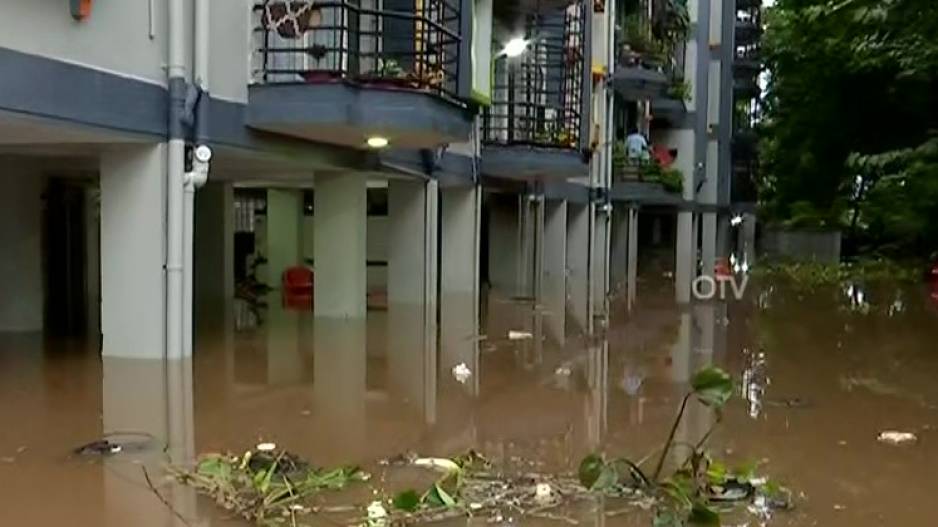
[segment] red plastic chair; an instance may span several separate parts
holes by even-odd
[[[727,278],[733,276],[733,272],[731,268],[728,260],[724,258],[720,258],[716,263],[714,271],[716,278]]]
[[[284,307],[296,309],[311,309],[313,301],[314,275],[312,270],[304,266],[294,266],[285,270],[282,275],[282,294]]]
[[[929,277],[932,282],[934,282],[938,283],[938,263],[936,263],[932,268],[929,273]]]

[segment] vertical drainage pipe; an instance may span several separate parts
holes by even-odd
[[[196,155],[193,161],[193,171],[185,175],[183,210],[183,263],[182,282],[183,286],[182,299],[182,352],[184,357],[191,357],[193,353],[194,337],[194,251],[195,191],[206,183],[209,174],[210,150],[206,150],[207,158]],[[196,111],[196,141],[201,141],[205,138],[206,116],[206,102],[208,98],[209,74],[209,32],[210,10],[209,0],[195,0],[193,75],[194,81],[202,91]],[[206,148],[201,146],[197,150]]]
[[[166,249],[166,358],[172,360],[181,359],[183,355],[183,311],[182,307],[183,285],[183,194],[185,163],[185,144],[183,122],[187,82],[184,52],[185,45],[183,0],[168,0],[168,49],[167,72],[169,92],[166,203],[167,230]]]

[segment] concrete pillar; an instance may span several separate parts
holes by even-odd
[[[84,236],[86,265],[85,272],[86,309],[87,313],[86,321],[89,335],[99,339],[101,332],[101,322],[100,318],[101,310],[100,282],[101,278],[100,255],[100,190],[96,187],[86,187],[84,193],[85,235]]]
[[[433,424],[436,420],[436,401],[438,372],[437,359],[437,338],[429,331],[433,321],[426,320],[421,306],[401,306],[391,304],[388,314],[388,367],[389,389],[395,396],[393,400],[404,401],[423,417],[424,423]]]
[[[716,262],[717,246],[717,214],[714,212],[706,212],[701,215],[701,222],[702,226],[701,233],[701,275],[713,277]]]
[[[234,194],[232,185],[227,182],[211,181],[196,193],[195,233],[194,286],[195,315],[199,324],[206,323],[213,324],[225,321],[223,316],[228,310],[228,305],[234,297]]]
[[[0,184],[3,190],[0,194],[0,247],[2,251],[0,264],[0,332],[37,332],[43,330],[43,285],[41,247],[41,205],[42,179],[39,173],[33,173],[16,167],[7,161],[0,172]]]
[[[474,372],[478,372],[478,340],[474,338],[478,331],[479,311],[479,279],[481,211],[481,189],[477,187],[444,188],[441,192],[441,212],[440,313],[440,335],[441,347],[439,372],[447,372],[459,364],[464,364]],[[476,375],[469,386],[476,388]]]
[[[546,325],[550,334],[558,343],[563,344],[565,340],[567,281],[566,265],[567,253],[567,228],[568,206],[567,202],[562,200],[551,200],[545,202],[544,210],[542,264],[543,268],[541,289],[542,295],[540,302],[544,307],[547,317]]]
[[[693,234],[694,222],[693,213],[689,211],[679,211],[677,221],[677,233],[675,245],[675,283],[676,299],[678,303],[689,303],[691,294],[691,283],[694,278],[694,270],[696,247]]]
[[[134,146],[102,155],[100,171],[101,201],[101,295],[102,354],[107,357],[147,358],[152,359],[163,358],[165,354],[165,202],[166,144]]]
[[[388,189],[389,218],[388,225],[389,252],[388,285],[389,376],[392,390],[400,395],[400,400],[408,401],[417,406],[427,422],[435,421],[436,366],[436,315],[438,219],[438,207],[439,191],[435,181],[391,180]],[[473,237],[465,241],[467,246],[475,245]],[[469,272],[470,290],[472,280]]]
[[[365,411],[367,387],[366,323],[364,317],[341,320],[335,317],[328,318],[317,316],[314,323],[313,333],[314,347],[313,392],[315,404],[315,422],[317,450],[321,459],[356,459],[363,454],[368,443]],[[317,207],[316,214],[318,222],[321,209]],[[317,245],[320,238],[317,234]],[[319,199],[317,190],[317,204]]]
[[[364,319],[366,315],[366,219],[367,211],[366,196],[367,175],[360,173],[344,173],[340,174],[317,174],[315,185],[315,218],[314,261],[315,272],[314,309],[316,317],[346,319]]]
[[[106,432],[118,432],[118,436],[109,439],[120,442],[120,431],[151,434],[156,444],[167,445],[168,449],[154,448],[124,453],[133,460],[120,457],[105,458],[102,483],[107,521],[102,525],[124,525],[128,524],[183,527],[183,523],[167,513],[166,505],[138,490],[148,486],[140,466],[146,467],[154,483],[162,466],[168,463],[178,464],[190,463],[195,456],[194,397],[191,360],[140,360],[104,357],[102,364],[102,429]],[[161,490],[162,497],[183,517],[190,518],[197,516],[197,503],[194,490],[180,486]],[[127,439],[136,442],[140,438],[131,435]],[[142,523],[138,521],[142,513],[145,519]]]
[[[589,260],[590,242],[589,235],[590,207],[586,205],[568,203],[567,240],[566,264],[567,268],[567,295],[570,312],[574,322],[578,324],[583,331],[587,331],[589,320]]]
[[[729,257],[730,251],[730,234],[731,230],[730,219],[730,215],[724,213],[717,216],[717,242],[716,255],[718,259],[725,259]]]
[[[520,226],[519,241],[520,253],[517,272],[518,296],[536,299],[540,299],[541,273],[542,269],[541,246],[541,239],[543,228],[543,196],[532,194],[521,197],[520,208]]]
[[[628,273],[629,229],[629,221],[630,209],[624,204],[618,204],[613,211],[612,222],[612,236],[610,260],[610,277],[612,290],[616,292],[624,290],[627,285]]]
[[[389,256],[388,279],[388,302],[392,309],[395,305],[406,306],[422,306],[426,303],[428,290],[436,287],[427,274],[432,270],[427,266],[428,246],[428,221],[436,224],[437,218],[428,218],[427,210],[428,202],[428,186],[426,182],[413,180],[393,180],[389,182],[388,193],[389,216],[388,227],[388,244]]]
[[[639,213],[638,209],[634,207],[628,208],[628,227],[629,231],[628,240],[628,256],[627,260],[628,264],[627,275],[627,301],[628,309],[631,311],[637,299],[638,248],[638,229]]]
[[[267,205],[266,238],[268,263],[266,267],[268,275],[267,284],[276,289],[280,289],[282,280],[282,274],[286,269],[304,263],[301,252],[302,242],[303,204],[303,196],[302,191],[290,189],[268,189],[267,194]]]
[[[592,275],[590,279],[592,304],[592,318],[607,316],[608,312],[608,294],[610,290],[610,276],[609,265],[611,216],[609,212],[594,208],[595,212],[591,266]]]

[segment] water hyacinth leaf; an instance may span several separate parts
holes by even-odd
[[[590,490],[601,491],[610,490],[618,484],[619,480],[619,474],[616,468],[611,464],[605,464],[602,468],[597,479],[590,488]]]
[[[724,371],[715,367],[708,367],[695,374],[691,382],[694,393],[701,402],[708,406],[716,408],[720,408],[725,405],[732,395],[734,389],[734,385],[730,376]]]
[[[402,492],[396,495],[393,500],[393,505],[396,509],[408,512],[413,512],[417,510],[421,501],[419,494],[415,491],[411,489]]]
[[[665,509],[657,512],[654,517],[653,523],[653,527],[683,527],[683,522],[675,510]]]
[[[599,454],[590,454],[581,461],[578,471],[578,477],[581,484],[588,489],[592,488],[598,479],[605,465],[604,459]]]
[[[426,502],[433,507],[444,507],[451,508],[456,506],[456,500],[438,484],[434,484],[431,488],[426,497]]]
[[[688,524],[696,526],[718,527],[721,525],[720,516],[715,510],[700,502],[695,502],[688,517]]]
[[[711,461],[707,469],[706,474],[708,482],[712,485],[722,485],[728,480],[728,474],[727,467],[722,463],[718,461]]]
[[[214,455],[205,458],[200,461],[197,466],[196,471],[199,475],[220,479],[227,479],[231,476],[232,467],[228,460],[221,456]]]

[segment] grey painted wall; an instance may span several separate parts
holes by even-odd
[[[41,267],[40,199],[42,180],[37,174],[27,174],[18,169],[12,168],[8,164],[0,170],[0,185],[4,189],[0,194],[0,332],[21,332],[41,331],[43,327],[43,293]]]
[[[77,23],[70,15],[68,4],[65,0],[4,0],[0,5],[0,46],[113,72],[165,85],[166,34],[167,0],[154,0],[155,9],[151,15],[148,0],[96,1],[91,17]],[[191,10],[192,0],[183,0],[187,9]],[[192,17],[187,17],[190,27],[185,33],[190,36]],[[155,31],[151,39],[151,26]]]

